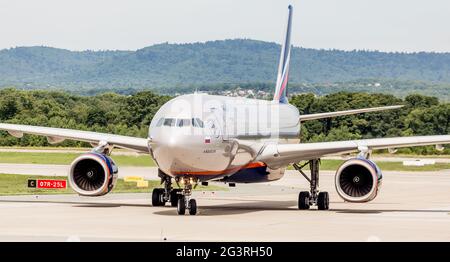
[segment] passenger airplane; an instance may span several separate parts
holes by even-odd
[[[372,150],[379,149],[394,150],[401,147],[435,145],[439,149],[443,149],[442,144],[450,144],[450,135],[405,137],[310,143],[299,143],[300,127],[303,121],[398,108],[402,106],[388,106],[335,112],[301,115],[296,107],[289,103],[287,93],[289,66],[291,51],[290,39],[293,7],[289,6],[287,29],[282,47],[274,96],[272,101],[201,94],[182,95],[171,100],[161,107],[150,123],[148,139],[101,133],[57,128],[0,123],[0,129],[20,138],[25,134],[46,136],[49,143],[59,143],[66,139],[89,142],[94,147],[92,151],[77,157],[72,163],[68,177],[69,183],[75,192],[84,196],[103,196],[112,190],[117,180],[118,168],[110,156],[112,148],[123,148],[148,153],[158,166],[158,174],[165,187],[154,189],[152,195],[152,206],[162,206],[168,202],[177,207],[178,214],[183,215],[188,210],[191,215],[197,214],[197,203],[191,196],[191,190],[200,183],[206,184],[210,181],[220,181],[228,183],[252,183],[273,181],[282,178],[287,166],[292,164],[310,183],[310,190],[298,193],[298,209],[309,209],[311,205],[316,205],[319,210],[327,210],[329,206],[328,192],[319,192],[319,159],[330,154],[344,154],[352,152],[359,152],[358,157],[345,161],[338,169],[335,176],[335,184],[338,195],[348,202],[367,202],[373,200],[377,195],[382,179],[381,171],[370,158]],[[308,177],[302,170],[308,165],[312,174]],[[174,181],[179,187],[173,187]]]

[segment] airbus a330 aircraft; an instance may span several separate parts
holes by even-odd
[[[291,51],[291,25],[293,8],[289,6],[287,29],[282,47],[274,96],[272,101],[210,95],[198,93],[176,97],[163,105],[155,115],[150,125],[148,139],[101,133],[46,127],[0,123],[0,130],[4,130],[16,137],[21,137],[25,134],[45,135],[50,143],[58,143],[68,139],[88,142],[94,146],[93,150],[76,158],[72,163],[68,177],[72,189],[82,196],[103,196],[112,190],[117,179],[118,169],[110,155],[114,147],[122,148],[148,153],[155,161],[159,169],[158,173],[164,187],[154,189],[152,195],[152,205],[161,206],[169,202],[176,207],[179,215],[185,214],[187,208],[191,216],[197,213],[196,200],[191,198],[191,190],[200,183],[206,184],[210,181],[220,181],[228,183],[252,183],[273,181],[282,178],[287,166],[292,164],[310,183],[310,190],[298,193],[298,209],[309,209],[311,205],[316,205],[319,210],[329,209],[329,197],[327,192],[319,192],[319,158],[332,154],[344,154],[352,152],[359,152],[358,157],[345,161],[338,169],[335,176],[335,184],[338,195],[348,202],[367,202],[376,198],[382,179],[381,170],[369,158],[373,149],[394,149],[402,147],[433,145],[442,150],[442,144],[450,144],[450,135],[405,137],[311,143],[300,143],[300,126],[303,121],[398,108],[402,106],[390,106],[324,113],[300,115],[298,109],[289,103],[287,93],[289,66]],[[309,178],[302,170],[308,165],[311,173]],[[173,188],[173,181],[179,186]]]

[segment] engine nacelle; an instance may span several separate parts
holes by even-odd
[[[373,161],[363,158],[357,158],[348,160],[341,165],[338,169],[335,176],[335,184],[337,192],[342,199],[351,202],[367,202],[372,200],[376,197],[382,182],[382,174],[380,169]]]
[[[87,153],[78,157],[72,162],[69,174],[69,183],[71,188],[79,194],[85,196],[101,196],[110,192],[113,188],[116,182],[118,174],[118,169],[113,160],[109,157],[103,154],[95,153]]]

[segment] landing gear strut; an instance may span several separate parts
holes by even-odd
[[[187,209],[189,210],[189,214],[192,215],[196,215],[197,213],[197,204],[195,199],[191,199],[192,189],[196,187],[198,182],[196,179],[185,177],[184,177],[177,178],[177,184],[181,184],[180,183],[184,185],[183,189],[181,191],[180,196],[178,199],[177,207],[177,211],[179,215],[184,215]]]
[[[299,193],[298,202],[298,208],[302,210],[309,209],[311,205],[317,205],[319,210],[329,210],[329,196],[328,192],[319,192],[318,188],[319,182],[319,169],[320,159],[314,159],[308,161],[305,163],[300,165],[298,164],[293,164],[293,166],[310,184],[310,191],[303,191]],[[311,174],[310,178],[304,173],[302,169],[309,164]]]
[[[161,179],[161,184],[164,184],[164,188],[155,188],[152,193],[152,205],[155,206],[163,206],[167,203],[165,202],[170,202],[172,207],[173,207],[177,206],[178,200],[181,195],[180,194],[182,190],[180,189],[174,189],[172,186],[172,178],[169,176],[165,174],[160,170],[158,170],[158,175]]]
[[[177,207],[177,211],[179,215],[184,215],[187,208],[190,215],[197,215],[197,205],[195,199],[191,199],[192,189],[196,187],[198,183],[198,180],[194,178],[184,177],[177,177],[175,180],[178,186],[180,186],[180,183],[183,188],[172,188],[172,178],[164,173],[160,170],[158,170],[158,175],[161,179],[161,184],[164,184],[164,188],[155,188],[152,193],[152,206],[164,206],[169,201],[172,207]]]

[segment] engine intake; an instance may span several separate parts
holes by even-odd
[[[345,161],[339,168],[336,173],[335,180],[336,190],[340,197],[349,202],[367,202],[372,200],[376,197],[382,181],[382,175],[381,171],[373,161],[362,158],[356,158]]]
[[[69,174],[69,183],[72,189],[82,196],[100,196],[109,193],[113,188],[117,179],[118,169],[113,160],[109,157],[105,155],[96,153],[87,153],[78,157],[72,162]]]

